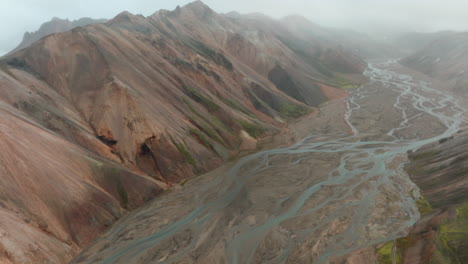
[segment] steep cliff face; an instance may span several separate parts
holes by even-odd
[[[443,80],[448,87],[452,88],[457,92],[464,95],[468,95],[468,71],[466,70],[468,67],[468,33],[453,33],[449,32],[438,38],[412,55],[402,60],[401,62],[406,65],[422,72],[436,78]]]
[[[29,46],[33,43],[50,34],[59,33],[71,30],[71,29],[97,23],[104,23],[108,21],[106,19],[102,19],[82,18],[77,20],[71,21],[67,19],[61,19],[55,17],[50,21],[42,24],[38,30],[34,32],[27,32],[25,33],[22,41],[12,52],[25,48]]]
[[[305,45],[304,40],[289,31],[278,22],[264,17],[231,17],[217,14],[201,2],[195,2],[172,11],[159,11],[149,18],[124,12],[105,24],[95,24],[48,36],[3,58],[0,62],[0,141],[2,148],[0,178],[1,211],[0,218],[2,261],[14,263],[64,263],[81,248],[129,210],[140,206],[173,184],[216,167],[242,150],[255,148],[255,139],[276,133],[285,127],[286,121],[314,111],[314,106],[334,97],[348,75],[341,75],[347,72],[358,74],[366,66],[361,60],[340,50],[328,49],[335,64],[345,61],[338,69],[311,50],[324,48],[321,44]]]

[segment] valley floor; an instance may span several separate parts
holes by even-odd
[[[370,79],[369,83],[354,91],[344,101],[333,101],[322,105],[320,112],[306,117],[291,125],[289,133],[278,136],[271,142],[264,142],[264,148],[280,144],[288,147],[262,151],[229,163],[216,170],[175,187],[144,207],[123,218],[72,261],[72,263],[327,263],[375,263],[377,258],[373,247],[406,235],[421,216],[415,203],[419,198],[419,188],[412,183],[403,169],[407,160],[407,152],[451,136],[468,123],[466,111],[452,95],[432,88],[429,81],[401,73],[407,71],[394,62],[371,64],[366,74]]]

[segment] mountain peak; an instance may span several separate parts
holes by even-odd
[[[210,9],[211,11],[211,8],[203,2],[199,0],[195,0],[197,1],[194,1],[185,5],[184,7],[193,8],[197,8]]]
[[[124,11],[120,13],[116,16],[115,17],[114,19],[127,19],[132,17],[134,16],[136,16],[131,13],[127,11]]]
[[[127,11],[124,11],[119,14],[110,21],[110,23],[120,23],[129,22],[136,23],[136,21],[140,21],[143,17],[143,19],[145,18],[143,15],[139,14],[136,15],[131,13]]]
[[[199,0],[197,0],[186,5],[181,8],[183,10],[188,10],[195,14],[197,16],[201,17],[205,17],[210,15],[214,13],[214,11],[207,5],[201,1]]]

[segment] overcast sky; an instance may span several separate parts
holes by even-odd
[[[223,13],[235,10],[242,13],[261,12],[274,17],[281,17],[290,14],[302,14],[314,22],[327,26],[342,27],[352,27],[358,30],[367,30],[376,25],[382,25],[414,31],[431,31],[448,29],[459,30],[468,30],[468,0],[462,0],[205,0],[204,2],[215,10]],[[150,15],[160,9],[173,9],[178,5],[182,5],[192,1],[182,0],[0,0],[0,56],[11,50],[20,42],[25,31],[34,31],[43,23],[54,17],[76,19],[83,17],[102,18],[111,18],[122,11],[127,11],[136,14]]]

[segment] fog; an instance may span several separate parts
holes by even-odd
[[[241,13],[261,12],[274,17],[281,17],[291,14],[300,14],[319,24],[326,26],[352,28],[358,31],[387,34],[402,31],[413,31],[462,30],[468,29],[468,1],[458,0],[351,0],[239,0],[235,1],[225,0],[205,0],[204,2],[218,12],[224,13],[235,10]],[[122,11],[128,11],[135,14],[149,15],[160,9],[173,9],[178,5],[183,5],[192,1],[182,0],[76,0],[0,0],[0,55],[5,54],[19,44],[25,31],[34,31],[43,23],[54,17],[76,19],[83,17],[102,18],[111,18]]]

